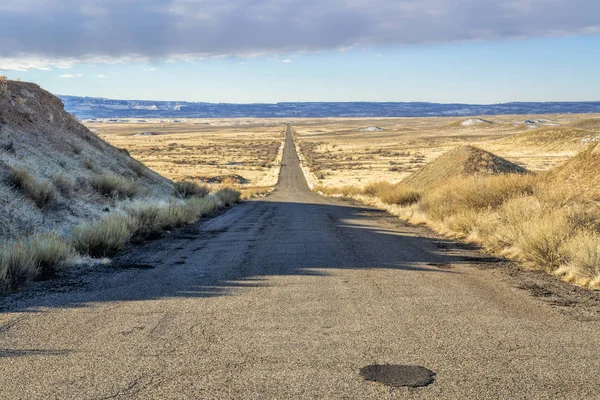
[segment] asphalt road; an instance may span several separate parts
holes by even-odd
[[[17,295],[6,301],[0,318],[0,399],[201,399],[366,398],[505,399],[597,399],[600,392],[600,323],[575,317],[507,282],[503,275],[487,270],[485,261],[422,228],[408,226],[376,210],[310,193],[298,165],[298,158],[288,132],[279,186],[270,197],[246,202],[217,217],[132,250],[117,261],[123,270],[91,272],[31,295]],[[434,383],[421,388],[392,388],[362,379],[358,371],[369,364],[389,364],[422,366],[436,373]]]

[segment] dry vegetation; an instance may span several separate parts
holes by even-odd
[[[176,181],[189,181],[212,185],[225,184],[239,188],[263,187],[272,186],[276,183],[284,135],[283,121],[262,122],[257,120],[221,119],[184,119],[176,120],[110,121],[86,121],[87,126],[108,142],[118,147],[126,149],[133,157],[160,174]]]
[[[470,126],[441,119],[432,119],[429,129],[424,121],[408,120],[408,128],[420,123],[423,134],[414,130],[409,140],[400,128],[402,120],[370,122],[360,121],[345,122],[345,130],[325,133],[331,125],[311,134],[299,128],[296,136],[315,175],[318,170],[324,177],[311,176],[319,185],[314,189],[325,194],[351,197],[385,209],[413,223],[426,223],[438,232],[482,245],[490,252],[517,260],[527,267],[547,271],[575,284],[592,288],[600,288],[600,146],[595,143],[600,134],[600,119],[587,116],[554,116],[534,119],[560,121],[560,126],[524,127],[513,122],[517,117],[491,118],[493,122]],[[395,144],[381,132],[359,132],[347,129],[349,125],[359,126],[372,125],[382,126],[387,122],[397,137]],[[341,153],[336,159],[343,159],[348,148],[353,153],[351,167],[345,170],[343,164],[332,165],[335,152]],[[420,152],[425,160],[433,159],[417,168],[405,154],[412,151]],[[384,170],[385,165],[391,163],[403,172]],[[403,154],[392,161],[389,154],[395,152]],[[495,148],[509,159],[490,153]],[[378,151],[382,149],[380,158],[369,157]],[[408,142],[415,144],[415,150],[408,150]],[[488,151],[473,146],[474,142]],[[342,122],[331,123],[336,126]]]
[[[9,292],[30,279],[44,279],[71,265],[73,260],[82,256],[101,257],[112,256],[125,248],[130,242],[143,240],[164,231],[194,222],[217,209],[229,206],[239,201],[241,195],[239,191],[219,185],[209,189],[191,182],[176,184],[154,172],[129,156],[128,152],[106,143],[66,113],[60,100],[34,84],[0,79],[0,234],[0,292]]]

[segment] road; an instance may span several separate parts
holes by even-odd
[[[519,288],[467,250],[436,237],[425,228],[408,226],[380,211],[317,195],[308,190],[288,128],[279,185],[271,196],[242,203],[219,216],[137,248],[118,259],[119,271],[88,272],[83,278],[35,295],[14,296],[4,307],[0,323],[0,397],[8,399],[221,399],[282,399],[286,398],[411,399],[593,399],[600,393],[600,323],[577,318]],[[358,370],[368,364],[389,364],[424,366],[437,374],[432,385],[418,388],[394,388],[362,379]]]

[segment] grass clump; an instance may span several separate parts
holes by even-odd
[[[57,198],[56,189],[50,182],[44,181],[38,181],[26,170],[22,168],[14,168],[10,171],[8,179],[10,184],[17,189],[22,191],[25,196],[34,202],[37,207],[41,209],[47,209],[53,206],[56,202]]]
[[[367,185],[363,190],[363,194],[376,197],[386,204],[406,206],[418,202],[421,196],[420,192],[402,183],[394,184],[387,182],[376,182]]]
[[[82,224],[75,228],[72,238],[72,245],[79,253],[96,258],[113,256],[124,250],[131,239],[134,232],[138,231],[137,221],[129,216],[117,214],[113,214],[93,222]]]
[[[36,269],[34,257],[23,244],[19,242],[13,243],[4,243],[1,248],[0,261],[0,281],[2,292],[6,293],[17,288],[20,285],[36,275]]]
[[[0,291],[6,293],[16,288],[27,281],[36,278],[46,278],[52,276],[58,271],[70,265],[74,256],[74,252],[67,242],[63,241],[57,234],[47,234],[45,235],[38,235],[25,240],[4,243],[0,248]]]
[[[175,195],[181,198],[187,199],[195,196],[198,197],[204,197],[209,193],[209,189],[205,186],[201,186],[193,182],[189,181],[182,181],[180,182],[176,182],[174,189]]]
[[[57,272],[69,266],[73,260],[74,256],[74,251],[71,246],[56,234],[47,234],[45,235],[39,235],[32,238],[26,242],[25,247],[29,253],[33,256],[35,264],[36,272],[38,278],[46,278],[52,276]]]
[[[99,193],[107,197],[126,198],[132,198],[140,193],[140,188],[137,183],[115,174],[104,174],[95,176],[91,180],[91,186]]]
[[[229,188],[223,188],[215,192],[215,196],[222,202],[224,206],[230,206],[237,203],[241,201],[241,193],[235,189]]]

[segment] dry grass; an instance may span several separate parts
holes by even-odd
[[[72,246],[81,254],[93,257],[110,257],[115,255],[124,250],[131,239],[134,231],[138,229],[135,220],[127,215],[110,215],[99,220],[88,223],[82,224],[75,228],[72,237]]]
[[[9,174],[9,183],[16,188],[22,191],[25,196],[34,202],[37,207],[41,209],[47,209],[51,207],[55,204],[57,199],[56,190],[50,182],[44,181],[37,181],[27,170],[20,168],[13,168]]]
[[[43,279],[53,276],[57,272],[71,265],[75,255],[73,248],[65,241],[56,234],[49,234],[45,235],[39,235],[27,240],[24,246],[33,257],[36,270],[36,277]]]
[[[390,200],[398,185],[384,182],[371,183],[359,192],[356,187],[337,188],[317,188],[325,194],[348,193],[363,201],[366,197],[378,200],[370,204],[378,204],[397,215],[412,222],[424,222],[440,233],[479,244],[492,253],[518,260],[527,267],[562,276],[565,280],[587,287],[600,287],[600,206],[598,202],[599,191],[595,185],[600,158],[600,152],[593,146],[567,163],[545,174],[509,174],[457,176],[435,187],[419,192],[420,197],[414,201],[404,203]],[[389,204],[398,204],[399,208],[385,208]]]
[[[22,241],[16,241],[4,244],[0,249],[0,292],[6,293],[16,288],[25,282],[34,278],[43,279],[50,277],[59,271],[69,266],[74,258],[74,252],[67,242],[63,241],[57,234],[50,234],[46,235],[37,235]]]
[[[31,278],[36,275],[35,261],[33,255],[24,247],[22,243],[16,242],[4,244],[1,249],[0,260],[0,289],[5,293],[14,289]]]
[[[93,175],[90,183],[93,188],[99,193],[107,197],[120,198],[118,199],[132,198],[140,193],[140,186],[133,181],[118,175],[112,174]]]
[[[184,119],[176,121],[147,120],[143,123],[131,122],[88,122],[87,126],[97,132],[99,136],[116,146],[126,150],[135,158],[162,175],[176,181],[188,181],[199,182],[213,186],[224,184],[241,189],[246,187],[271,186],[276,183],[278,159],[284,136],[283,121],[264,121],[248,119]]]
[[[185,198],[189,198],[193,196],[204,197],[210,192],[209,188],[205,185],[202,186],[190,181],[175,182],[175,193],[178,197]]]
[[[234,189],[225,187],[215,192],[215,196],[226,206],[230,206],[237,203],[241,201],[241,193]]]
[[[402,183],[393,184],[381,181],[383,182],[376,182],[369,184],[363,189],[362,194],[377,197],[385,204],[406,206],[418,202],[421,196],[420,192]]]

